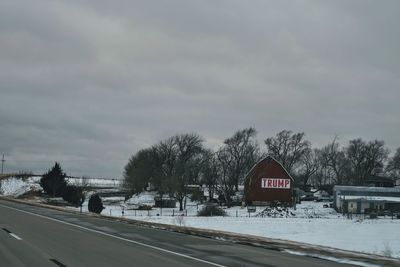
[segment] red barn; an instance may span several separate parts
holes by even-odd
[[[246,177],[245,184],[245,200],[247,205],[267,205],[276,202],[291,206],[294,200],[294,180],[281,164],[271,156],[268,156],[256,164],[250,171]]]

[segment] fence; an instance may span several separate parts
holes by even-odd
[[[120,207],[114,206],[111,208],[106,208],[103,214],[114,216],[122,216],[130,218],[139,217],[147,217],[168,216],[172,217],[177,216],[181,216],[196,217],[199,210],[200,210],[201,206],[197,205],[190,205],[192,206],[187,205],[187,209],[180,211],[179,208],[153,208],[150,210],[140,210],[127,207],[119,206]],[[256,217],[257,213],[262,211],[262,208],[258,209],[255,213],[249,213],[246,208],[239,208],[234,210],[228,209],[230,210],[225,210],[226,214],[225,216],[230,217]]]

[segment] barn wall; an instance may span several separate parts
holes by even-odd
[[[280,164],[271,158],[266,158],[257,164],[252,170],[247,177],[246,182],[246,188],[245,192],[246,198],[246,202],[254,205],[269,204],[273,202],[277,201],[291,205],[292,201],[294,182],[290,176]],[[290,189],[281,189],[261,188],[261,182],[262,178],[275,178],[290,179]]]

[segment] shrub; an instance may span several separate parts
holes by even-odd
[[[96,194],[95,194],[91,196],[88,203],[88,210],[95,213],[100,214],[101,212],[104,208],[101,198]]]
[[[66,201],[73,205],[77,207],[80,206],[81,206],[85,199],[85,196],[81,188],[76,186],[71,185],[67,185],[64,189],[62,194],[62,198]]]
[[[205,206],[199,211],[197,215],[200,216],[225,216],[226,214],[226,212],[222,209],[220,207],[212,205],[213,206]]]
[[[139,210],[152,210],[152,206],[148,205],[143,205],[145,204],[141,205],[138,205],[140,206],[136,209]]]
[[[203,192],[200,190],[196,190],[191,194],[190,198],[192,202],[200,202],[202,203],[205,199]]]

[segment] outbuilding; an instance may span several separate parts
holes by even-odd
[[[339,212],[348,213],[355,213],[359,214],[361,213],[389,211],[396,212],[400,212],[400,187],[374,187],[352,186],[335,186],[333,190],[334,196],[334,200],[333,204],[335,209]]]
[[[270,205],[274,203],[280,203],[291,207],[294,203],[294,180],[282,165],[271,156],[268,156],[255,164],[246,177],[245,184],[245,201],[247,205]]]

